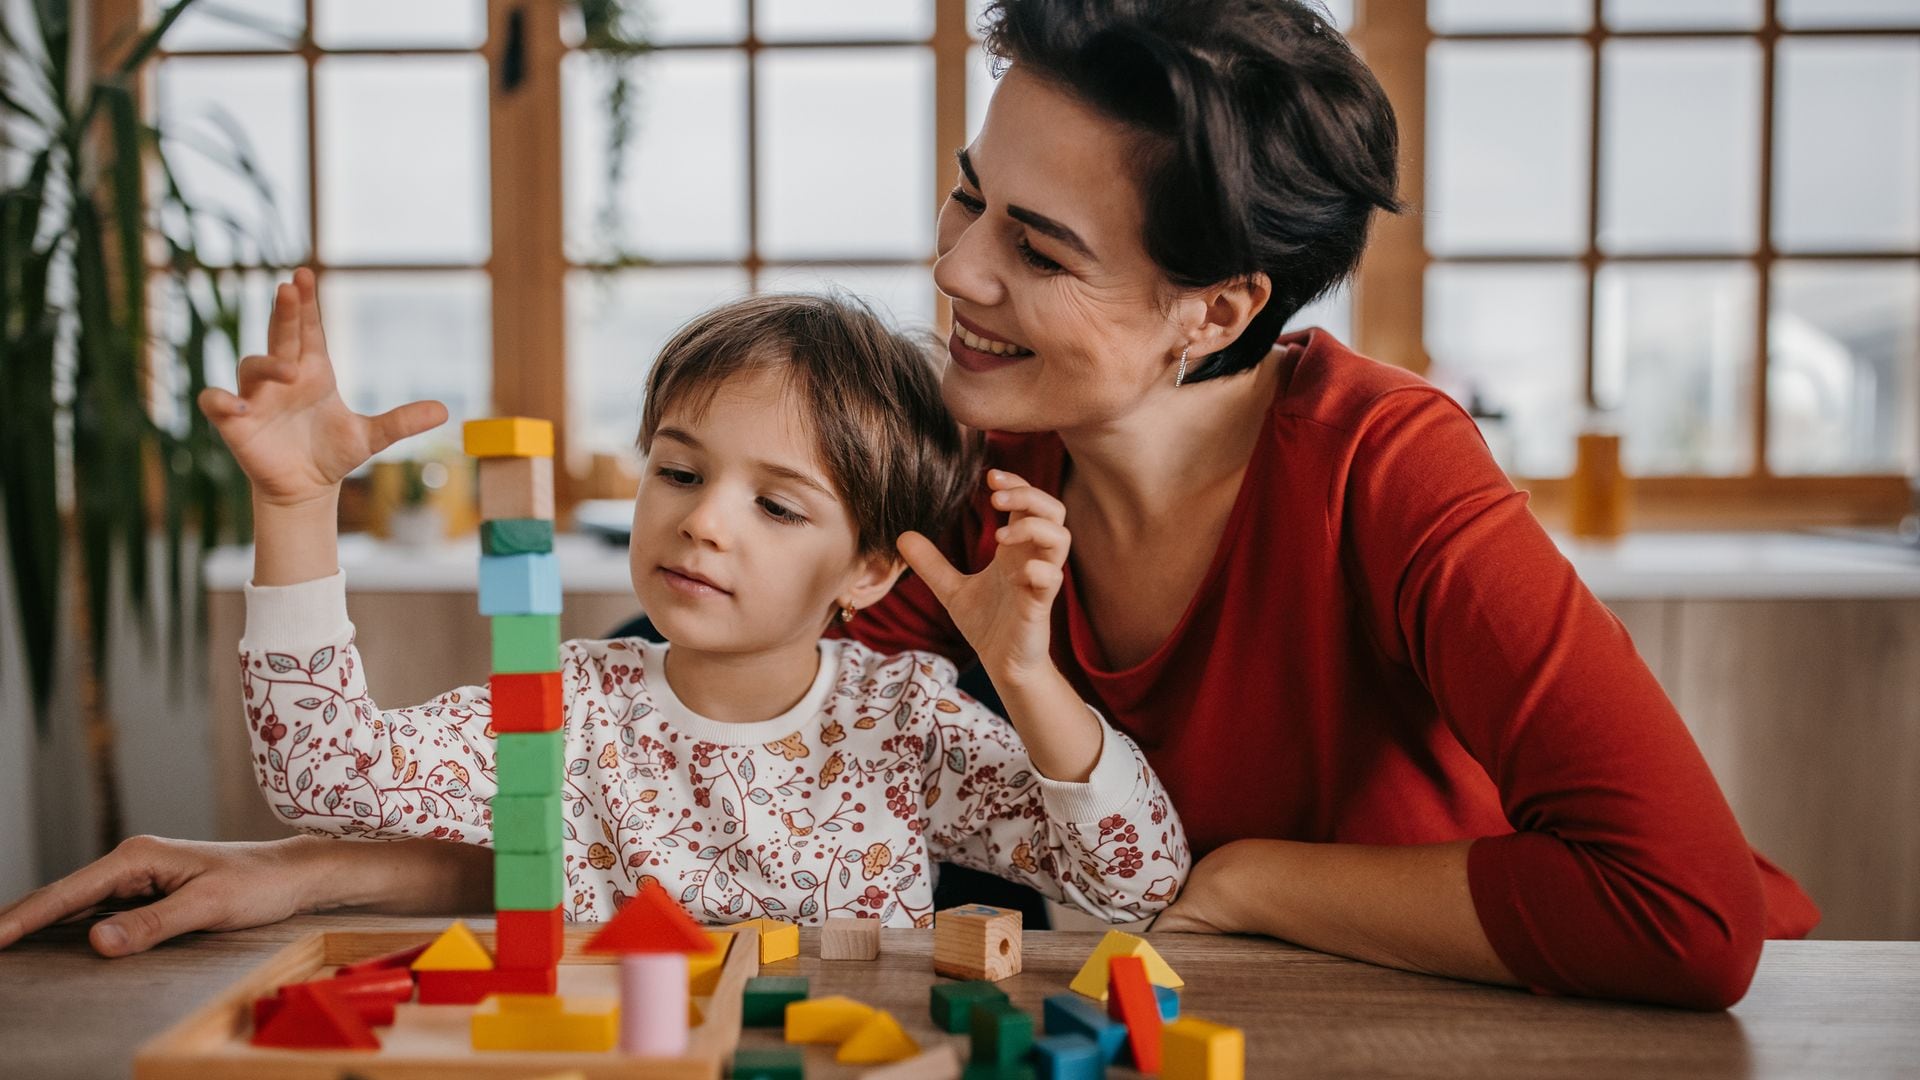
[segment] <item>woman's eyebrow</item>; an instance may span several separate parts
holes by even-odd
[[[1010,217],[1025,224],[1039,232],[1064,244],[1086,259],[1097,261],[1097,257],[1089,246],[1069,227],[1053,219],[1021,206],[1009,206],[1007,212]],[[962,172],[969,184],[977,190],[984,191],[967,149],[962,148],[956,151],[956,159]]]

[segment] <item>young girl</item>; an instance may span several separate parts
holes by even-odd
[[[1150,916],[1171,901],[1190,865],[1187,844],[1167,797],[1138,748],[1076,697],[1049,658],[1050,617],[1069,543],[1059,503],[1006,473],[988,477],[1009,520],[989,571],[939,583],[1013,718],[1010,724],[956,690],[953,666],[932,654],[881,655],[855,642],[821,638],[833,620],[849,620],[888,591],[904,569],[894,542],[918,543],[943,526],[973,485],[969,444],[942,406],[930,354],[859,306],[833,298],[764,296],[698,317],[665,347],[652,370],[639,441],[647,464],[635,507],[629,562],[636,596],[670,645],[625,638],[563,645],[565,904],[572,919],[605,920],[651,876],[702,919],[873,917],[895,927],[931,922],[934,862],[944,859],[1031,884],[1045,895],[1114,922]],[[256,553],[240,659],[258,782],[281,816],[300,828],[360,838],[434,837],[489,844],[495,744],[486,686],[461,687],[415,708],[383,710],[369,699],[336,561],[338,481],[378,449],[444,421],[439,404],[421,401],[370,419],[349,412],[336,392],[309,272],[277,293],[267,356],[243,361],[238,395],[214,391],[202,403],[255,485]]]

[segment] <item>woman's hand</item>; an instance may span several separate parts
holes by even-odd
[[[1249,928],[1241,926],[1238,916],[1240,897],[1236,890],[1235,879],[1244,849],[1237,842],[1225,845],[1211,852],[1196,863],[1174,903],[1160,913],[1150,927],[1155,932],[1213,933],[1218,934],[1249,932]]]
[[[1070,544],[1063,503],[1013,474],[991,469],[987,477],[994,507],[1008,514],[1008,522],[995,533],[998,547],[990,566],[970,576],[957,571],[931,541],[917,533],[906,533],[899,541],[900,554],[928,585],[978,655],[990,678],[1003,695],[1042,680],[1058,678],[1050,652],[1052,607],[1061,587]]]
[[[201,393],[198,405],[214,425],[253,485],[255,500],[271,506],[300,506],[331,495],[345,476],[390,444],[440,425],[448,417],[444,405],[433,401],[415,401],[371,418],[350,411],[339,394],[322,327],[313,273],[303,267],[277,289],[268,334],[268,354],[245,357],[238,366],[238,394],[212,387]]]

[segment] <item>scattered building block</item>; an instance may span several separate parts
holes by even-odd
[[[481,555],[478,583],[478,607],[482,615],[558,614],[561,610],[561,585],[558,561],[550,552],[545,554]]]
[[[558,616],[551,614],[534,615],[504,615],[491,617],[492,671],[499,673],[516,673],[557,671],[559,667],[559,640]]]
[[[1117,1060],[1126,1042],[1127,1032],[1125,1025],[1114,1020],[1098,1005],[1076,994],[1069,993],[1050,996],[1044,1000],[1042,1013],[1045,1030],[1049,1035],[1079,1035],[1092,1041],[1100,1051],[1103,1062],[1111,1063]]]
[[[962,1065],[957,1050],[950,1044],[944,1044],[905,1060],[863,1072],[859,1080],[959,1080],[962,1073]]]
[[[939,974],[961,979],[1000,981],[1021,971],[1021,914],[1017,911],[975,904],[946,909],[936,913],[934,931],[934,970]]]
[[[535,518],[484,520],[479,527],[483,553],[489,555],[541,554],[551,552],[553,548],[554,527],[551,520]]]
[[[784,1037],[787,1042],[840,1044],[870,1018],[875,1010],[871,1007],[841,995],[792,1002],[785,1009]]]
[[[351,1010],[369,1027],[390,1025],[394,1022],[396,1005],[413,997],[415,990],[412,972],[403,968],[384,968],[295,984],[326,991]],[[263,1028],[286,1002],[283,988],[273,995],[256,999],[252,1007],[255,1029]]]
[[[564,916],[560,906],[540,910],[521,910],[501,909],[496,912],[495,963],[498,968],[540,968],[557,966],[564,952]]]
[[[1188,1017],[1167,1024],[1162,1031],[1162,1080],[1243,1080],[1245,1069],[1245,1034],[1239,1029]]]
[[[888,1012],[881,1010],[875,1012],[840,1044],[835,1056],[836,1061],[843,1064],[885,1064],[911,1057],[919,1053],[919,1046],[902,1028],[898,1021]]]
[[[552,853],[552,857],[559,862],[563,840],[560,796],[554,793],[537,795],[496,795],[491,802],[493,847],[497,853],[536,854]]]
[[[728,1075],[733,1080],[804,1080],[804,1061],[802,1051],[783,1047],[775,1049],[739,1049],[735,1052]]]
[[[514,457],[552,457],[554,453],[553,425],[549,420],[521,417],[494,417],[466,421],[463,426],[463,448],[466,455],[479,458]]]
[[[620,987],[619,1044],[622,1054],[647,1057],[673,1057],[687,1052],[691,1014],[685,953],[665,951],[627,952],[620,957]]]
[[[1115,955],[1137,955],[1145,962],[1148,980],[1151,984],[1176,989],[1184,985],[1181,979],[1144,938],[1118,931],[1108,931],[1090,955],[1070,985],[1072,990],[1098,1001],[1107,1001],[1109,961]]]
[[[329,992],[310,984],[293,984],[281,989],[283,1002],[264,1026],[255,1030],[249,1042],[254,1046],[299,1049],[335,1049],[378,1050],[381,1043],[355,1011]]]
[[[557,793],[564,770],[564,732],[553,730],[539,733],[497,734],[495,770],[499,793],[505,795],[535,795]]]
[[[546,457],[526,458],[484,458],[479,461],[479,506],[481,519],[554,519],[553,461]]]
[[[820,938],[820,959],[825,960],[873,960],[878,957],[880,946],[880,920],[852,917],[829,917],[823,925]]]
[[[711,953],[715,945],[695,920],[654,881],[649,881],[619,911],[615,918],[600,929],[586,944],[585,951],[598,954],[650,953],[684,955]]]
[[[412,963],[412,970],[416,972],[443,971],[484,971],[494,968],[493,958],[464,922],[456,920]]]
[[[335,972],[336,976],[354,975],[376,970],[399,969],[410,969],[415,960],[431,947],[432,942],[424,942],[416,946],[339,967]]]
[[[495,993],[553,994],[557,984],[556,969],[530,969],[497,969],[490,971],[424,971],[418,973],[418,1002],[427,1005],[472,1005]]]
[[[761,964],[767,964],[797,957],[799,952],[799,936],[797,924],[769,918],[761,918],[745,921],[737,925],[754,927],[758,934]]]
[[[698,997],[710,996],[716,991],[720,974],[732,943],[736,935],[730,931],[705,931],[706,936],[713,946],[712,950],[703,954],[691,954],[688,958],[688,982],[690,995]],[[781,1018],[776,1014],[776,1022]]]
[[[470,1039],[474,1050],[523,1051],[538,1050],[600,1052],[611,1050],[616,1043],[618,1010],[612,998],[569,999],[547,995],[497,994],[483,1001],[470,1017]]]
[[[1108,1004],[1109,1014],[1127,1025],[1128,1045],[1135,1068],[1144,1073],[1157,1073],[1160,1069],[1161,1020],[1157,1003],[1147,978],[1145,960],[1138,955],[1121,955],[1110,958],[1109,997]]]
[[[976,980],[950,983],[936,983],[930,991],[930,1012],[932,1020],[943,1031],[957,1034],[970,1032],[970,1011],[975,1004],[987,1001],[1008,1001],[1007,995],[991,982]]]
[[[748,978],[743,993],[743,1027],[780,1027],[784,1025],[786,1009],[789,1004],[807,999],[809,990],[808,979],[801,977],[784,977],[757,976]]]
[[[1180,995],[1177,991],[1167,987],[1155,985],[1153,990],[1157,1003],[1160,1016],[1163,1021],[1171,1021],[1178,1018],[1180,1011]]]
[[[1035,1080],[1036,1075],[1030,1062],[1026,1062],[1005,1066],[997,1066],[990,1063],[974,1062],[967,1065],[962,1075],[962,1080]]]
[[[494,858],[495,905],[497,909],[520,910],[541,910],[560,906],[564,895],[564,868],[561,850],[557,847],[547,852],[526,852],[496,851]]]
[[[1034,1043],[1034,1018],[1008,1001],[988,1001],[975,1004],[970,1013],[971,1063],[1003,1067],[1017,1064],[1025,1060]]]
[[[563,701],[561,674],[557,671],[493,674],[489,682],[489,691],[492,725],[497,736],[507,733],[529,733],[559,731],[562,727]],[[557,790],[558,771],[549,790]]]
[[[1103,1080],[1106,1063],[1099,1048],[1093,1041],[1082,1035],[1052,1035],[1035,1042],[1033,1049],[1033,1063],[1039,1080]]]

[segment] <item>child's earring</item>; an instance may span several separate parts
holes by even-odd
[[[1188,357],[1191,345],[1184,347],[1180,356],[1174,384],[1176,388],[1182,385],[1187,371]]]
[[[857,609],[850,604],[839,607],[839,618],[842,623],[850,623],[857,613]]]

